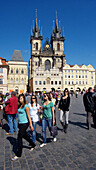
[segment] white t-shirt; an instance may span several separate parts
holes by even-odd
[[[38,108],[39,110],[40,106],[38,103],[36,107],[36,104],[34,104],[33,108],[30,103],[28,104],[30,111],[30,116],[32,121],[35,122],[39,121]]]

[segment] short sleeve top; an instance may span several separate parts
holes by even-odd
[[[22,108],[19,108],[18,111],[18,122],[19,124],[28,123],[28,119],[27,114],[25,109],[27,108],[25,107],[29,107],[28,104],[24,104],[26,105]]]
[[[40,106],[38,103],[36,107],[36,102],[33,106],[32,108],[32,105],[30,103],[28,104],[30,111],[30,116],[33,122],[38,122],[39,120],[38,109],[39,111]]]
[[[50,104],[44,105],[43,103],[43,115],[45,118],[52,119],[52,107],[54,107],[53,102],[48,103]]]

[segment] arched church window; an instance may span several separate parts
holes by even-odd
[[[36,50],[38,50],[38,43],[36,41]]]
[[[61,44],[57,43],[57,51],[60,51],[60,45]]]
[[[51,68],[51,64],[50,60],[46,60],[45,63],[45,70],[49,70],[49,72]]]

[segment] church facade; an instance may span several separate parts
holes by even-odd
[[[42,39],[43,41],[42,30],[40,35],[40,28],[38,25],[37,18],[36,16],[35,25],[33,25],[33,29],[31,32],[30,42],[31,46],[31,56],[29,62],[29,92],[42,91],[49,91],[53,88],[56,90],[62,90],[66,87],[70,90],[75,90],[79,89],[81,90],[86,89],[90,86],[94,87],[95,83],[95,70],[91,65],[87,66],[83,65],[83,66],[74,65],[74,66],[67,65],[66,62],[64,51],[64,39],[65,41],[64,35],[64,31],[61,36],[61,29],[59,25],[58,24],[58,20],[56,16],[55,26],[54,24],[50,43],[49,42],[48,38],[47,38],[43,49],[42,46]]]

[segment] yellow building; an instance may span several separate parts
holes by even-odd
[[[15,91],[19,93],[26,93],[27,89],[28,80],[27,69],[28,62],[24,62],[23,59],[22,55],[20,50],[15,50],[12,57],[11,61],[8,61],[9,68],[8,81],[8,91],[10,92]]]
[[[80,90],[80,91],[88,89],[90,87],[94,87],[95,83],[95,70],[92,65],[89,64],[88,66],[84,65],[80,66],[76,64],[74,65],[70,65],[66,64],[63,68],[63,86],[64,88],[68,88],[70,90]]]

